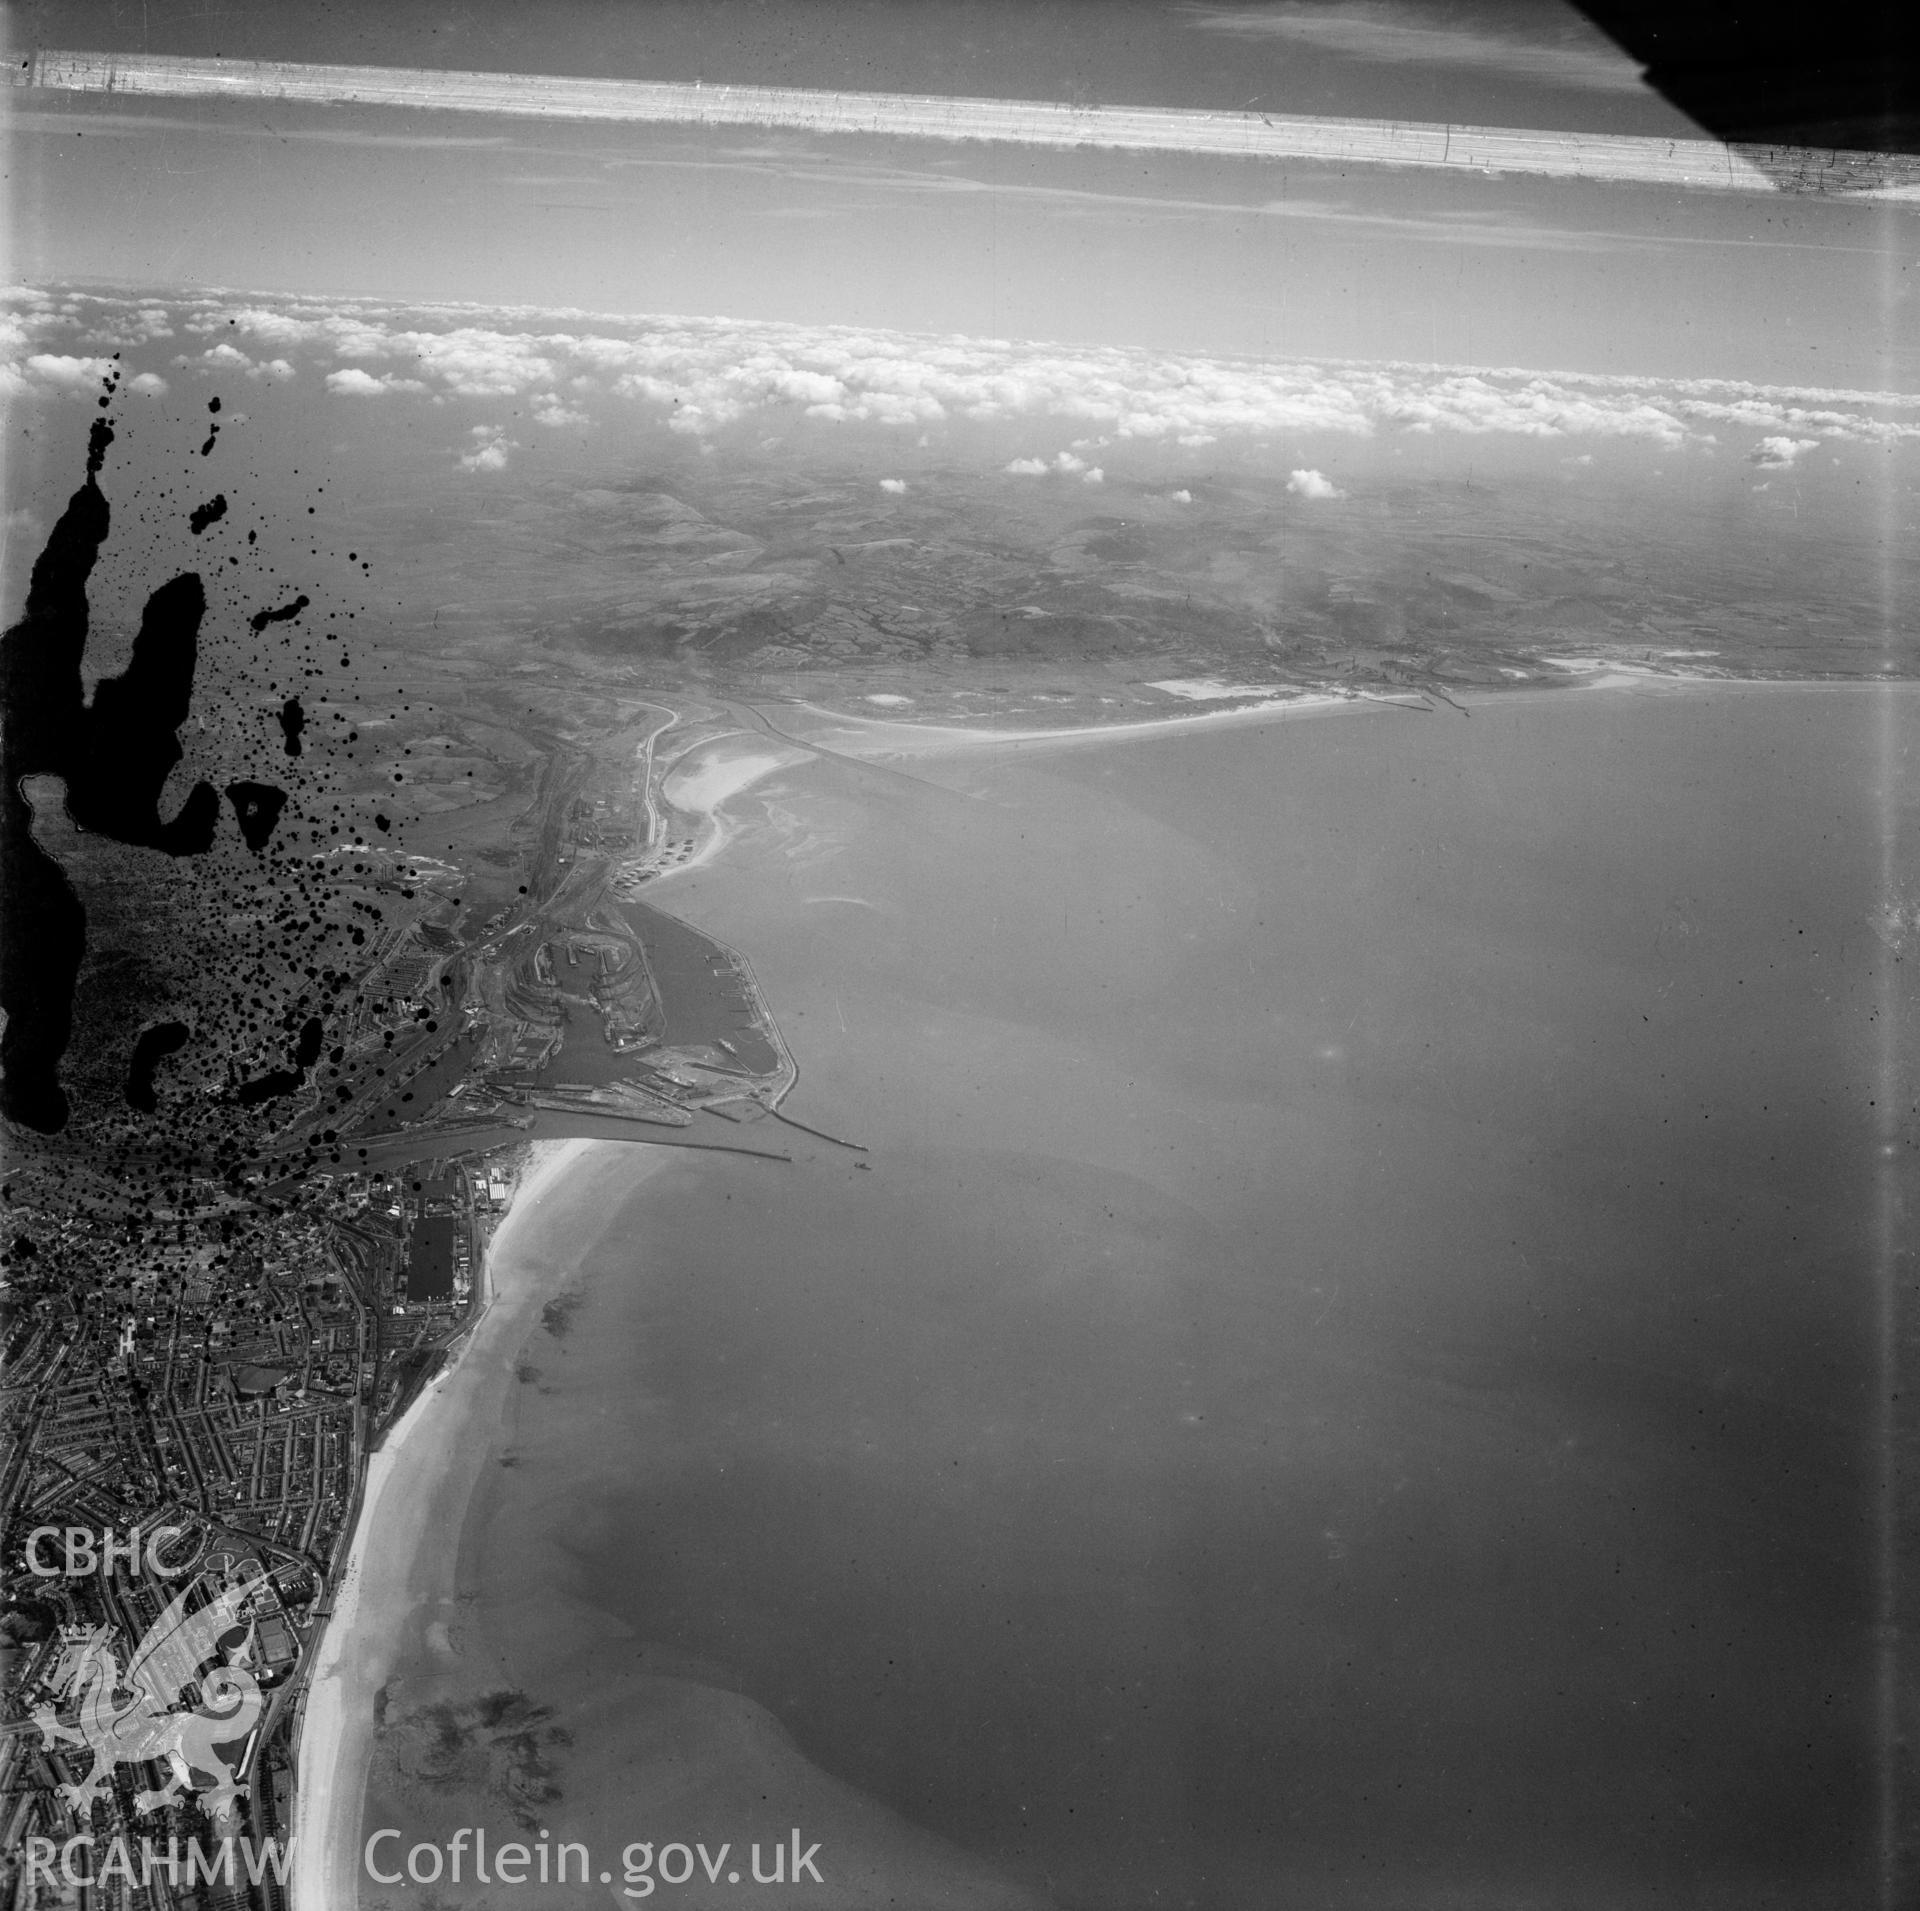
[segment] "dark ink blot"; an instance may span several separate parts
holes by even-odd
[[[158,1105],[154,1082],[154,1071],[159,1061],[185,1047],[191,1032],[185,1024],[175,1021],[166,1021],[145,1029],[138,1038],[131,1058],[125,1089],[125,1100],[135,1109],[145,1113],[154,1113]]]
[[[208,526],[224,517],[227,510],[227,501],[224,494],[217,494],[214,498],[191,511],[189,521],[192,532],[196,536],[203,532]]]
[[[218,434],[218,429],[216,426],[206,439],[200,449],[200,454],[204,457],[209,455],[215,444]]]
[[[298,617],[301,611],[307,607],[310,601],[306,595],[300,594],[290,603],[279,608],[257,612],[249,620],[249,627],[257,635],[271,624],[288,621]]]
[[[275,1070],[239,1085],[234,1092],[234,1098],[241,1106],[254,1106],[293,1093],[304,1084],[307,1072],[320,1058],[324,1041],[324,1026],[320,1017],[310,1017],[303,1023],[290,1068]]]
[[[288,794],[277,787],[249,780],[242,780],[227,784],[225,793],[231,802],[243,837],[249,849],[257,853],[262,851],[271,837],[286,803]]]
[[[190,705],[204,595],[197,575],[178,577],[150,597],[126,673],[98,684],[91,710],[85,700],[81,670],[91,622],[86,588],[108,532],[111,513],[97,480],[114,434],[105,420],[96,418],[90,429],[86,474],[34,563],[22,616],[0,641],[0,929],[0,1005],[7,1017],[0,1039],[0,1113],[41,1133],[60,1132],[70,1115],[58,1068],[71,1035],[74,990],[86,944],[86,913],[61,867],[34,840],[24,778],[46,774],[64,779],[68,812],[77,824],[129,844],[186,855],[210,847],[220,799],[210,785],[198,783],[177,817],[163,823],[157,805],[168,774],[183,755],[175,734]]]
[[[281,1069],[240,1084],[234,1092],[234,1099],[241,1106],[256,1106],[295,1092],[304,1083],[304,1071]]]
[[[202,853],[211,847],[218,814],[218,794],[209,783],[197,782],[175,819],[163,822],[157,809],[166,780],[183,755],[176,733],[189,714],[205,595],[198,573],[185,573],[161,586],[148,600],[126,673],[97,683],[88,717],[87,749],[80,776],[70,779],[68,807],[76,823],[130,845],[148,847],[176,856]]]
[[[221,399],[217,396],[213,396],[208,403],[208,410],[210,414],[218,414],[221,409]]]
[[[85,913],[65,874],[32,838],[32,809],[21,788],[24,776],[62,770],[78,753],[83,712],[80,663],[88,627],[86,586],[108,528],[109,508],[95,480],[114,433],[104,420],[92,422],[85,482],[72,498],[34,565],[23,616],[0,640],[0,748],[6,771],[0,779],[0,1002],[8,1018],[0,1040],[0,1112],[41,1133],[56,1133],[66,1126],[69,1102],[58,1080],[58,1065],[70,1038],[73,992],[85,946]]]
[[[284,736],[285,755],[296,758],[302,754],[301,735],[306,725],[306,717],[302,706],[297,698],[289,698],[283,705],[277,717]]]
[[[324,1035],[324,1026],[321,1019],[316,1016],[307,1019],[303,1024],[294,1059],[297,1066],[303,1070],[310,1068],[317,1062],[321,1054]]]
[[[374,820],[378,829],[384,833],[389,832],[391,828],[391,819],[384,814],[376,814]]]

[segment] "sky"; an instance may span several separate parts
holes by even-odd
[[[848,326],[1224,357],[1313,356],[1909,392],[1920,378],[1908,322],[1916,212],[1903,206],[1505,175],[724,127],[601,125],[400,108],[88,95],[16,88],[7,100],[12,279],[163,290],[199,288]],[[12,46],[819,88],[1472,124],[1594,134],[1699,137],[1572,8],[1533,4],[1104,4],[830,0],[794,5],[211,8],[148,4],[17,4],[9,21]]]

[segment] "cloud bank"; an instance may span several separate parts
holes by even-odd
[[[196,299],[173,314],[174,329],[201,343],[172,362],[201,372],[266,369],[358,403],[468,405],[504,437],[508,411],[541,424],[628,429],[638,419],[696,438],[803,422],[910,428],[918,437],[947,424],[1030,425],[1082,443],[1196,448],[1219,442],[1294,442],[1307,434],[1507,434],[1587,450],[1597,443],[1703,444],[1719,431],[1752,433],[1755,462],[1789,463],[1815,442],[1894,445],[1920,436],[1920,398],[1916,395],[1385,362],[1227,360],[1146,351],[716,319],[614,319],[578,313],[230,298]],[[87,392],[114,350],[148,337],[150,305],[28,290],[0,326],[0,392]],[[1006,467],[1012,474],[1092,477],[1087,460],[1068,450],[1047,459],[1023,454]]]

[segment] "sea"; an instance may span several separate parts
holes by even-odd
[[[454,1650],[391,1688],[398,1718],[466,1680],[520,1691],[551,1731],[532,1782],[503,1752],[474,1783],[555,1837],[821,1839],[822,1903],[1055,1904],[1067,1911],[1852,1906],[1874,1902],[1884,1856],[1892,1284],[1915,1130],[1901,1091],[1920,886],[1900,858],[1920,799],[1908,688],[1641,681],[1422,712],[1376,707],[1103,739],[921,747],[786,765],[734,797],[727,851],[651,898],[745,954],[801,1071],[786,1112],[850,1146],[798,1136],[790,1164],[681,1152],[629,1191],[608,1148],[581,1184],[598,1217],[546,1273],[560,1303],[531,1334],[460,1542]],[[369,1824],[421,1805],[420,1756],[411,1787],[375,1769]],[[695,1876],[675,1903],[768,1895]]]

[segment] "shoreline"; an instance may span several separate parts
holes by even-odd
[[[840,745],[848,755],[860,755],[859,741],[872,753],[862,759],[881,766],[890,758],[944,755],[1031,745],[1125,741],[1339,713],[1397,709],[1413,714],[1450,714],[1444,709],[1396,695],[1370,693],[1322,693],[1117,722],[1028,729],[986,728],[948,722],[920,722],[897,716],[873,716],[799,698],[788,707],[841,728],[855,738]],[[1656,670],[1609,662],[1599,669],[1569,673],[1566,682],[1497,688],[1457,702],[1453,715],[1491,712],[1511,704],[1566,700],[1573,693],[1605,691],[1682,695],[1704,689],[1724,691],[1824,690],[1831,692],[1883,691],[1914,686],[1913,677],[1829,678],[1758,678]],[[797,738],[802,749],[816,746]]]
[[[461,1554],[478,1478],[480,1441],[459,1442],[482,1387],[503,1382],[513,1349],[501,1345],[516,1325],[534,1316],[546,1287],[539,1262],[516,1262],[517,1226],[556,1211],[547,1201],[588,1159],[612,1157],[583,1140],[539,1142],[483,1261],[484,1299],[447,1369],[423,1391],[368,1462],[358,1511],[330,1615],[316,1649],[297,1751],[292,1900],[294,1911],[342,1911],[358,1902],[358,1839],[374,1736],[374,1699],[435,1598],[414,1596],[424,1570],[452,1571],[453,1558],[426,1560],[434,1533],[453,1532]],[[1145,741],[1167,730],[1189,733],[1344,708],[1356,700],[1331,697],[1249,709],[1193,712],[1158,721],[1015,733],[973,731],[851,716],[812,704],[800,708],[859,732],[882,750],[918,741],[927,754],[1024,742]],[[1811,688],[1852,692],[1888,689],[1884,680],[1733,679],[1612,671],[1561,685],[1504,691],[1475,708],[1563,700],[1567,689],[1607,689],[1677,696],[1691,690]],[[706,818],[717,826],[724,806],[788,763],[745,744],[745,733],[730,733],[696,747],[703,758],[685,774]],[[448,1389],[466,1410],[434,1418],[423,1409]],[[374,1546],[408,1529],[410,1546]],[[1909,695],[1914,680],[1893,679]],[[421,1429],[439,1427],[433,1441]]]
[[[374,1607],[410,1612],[429,1503],[453,1464],[462,1415],[430,1411],[444,1395],[469,1396],[492,1374],[479,1358],[482,1340],[505,1334],[518,1310],[508,1303],[533,1300],[530,1281],[501,1281],[516,1232],[597,1146],[586,1139],[532,1143],[534,1154],[483,1257],[484,1300],[447,1366],[418,1396],[368,1460],[357,1517],[307,1687],[297,1747],[290,1900],[294,1911],[342,1911],[358,1901],[358,1867],[348,1849],[356,1846],[371,1745],[373,1702],[400,1648],[400,1628],[383,1624],[377,1637],[357,1640]],[[417,1535],[412,1548],[387,1547],[373,1557],[372,1541],[409,1528]],[[442,1432],[440,1450],[423,1455],[416,1450],[428,1431]]]

